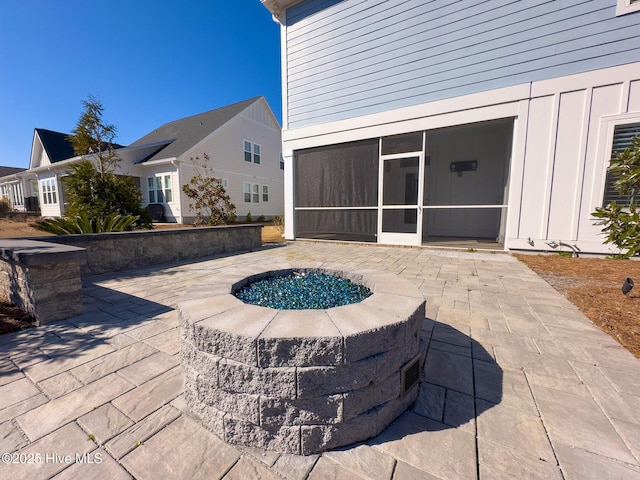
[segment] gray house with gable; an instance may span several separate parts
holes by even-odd
[[[606,173],[613,150],[627,146],[634,134],[640,134],[640,0],[423,1],[361,0],[261,0],[281,25],[286,238],[319,238],[410,245],[463,245],[502,249],[549,250],[562,243],[582,252],[609,253],[613,248],[606,244],[590,212],[616,197]]]
[[[265,98],[260,96],[180,119],[162,125],[127,146],[113,145],[120,160],[116,173],[131,177],[140,186],[144,207],[153,203],[156,211],[160,211],[164,221],[187,224],[194,221],[197,213],[189,207],[192,202],[182,191],[182,187],[197,173],[212,174],[219,178],[235,206],[239,221],[243,220],[250,214],[253,219],[263,216],[268,219],[283,212],[283,165],[281,161],[281,128]],[[84,158],[75,155],[67,134],[38,128],[34,133],[29,169],[10,175],[0,175],[0,194],[8,197],[14,210],[32,210],[33,205],[38,206],[44,217],[56,217],[64,214],[66,203],[63,179],[71,165]]]

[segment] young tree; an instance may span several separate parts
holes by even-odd
[[[68,138],[71,143],[76,154],[82,156],[91,155],[98,160],[98,169],[101,174],[112,172],[115,168],[119,161],[113,145],[117,130],[115,126],[104,122],[102,117],[103,113],[103,108],[102,104],[95,96],[90,94],[86,100],[82,100],[84,111],[77,123],[76,127]]]
[[[140,189],[133,181],[131,177],[115,174],[120,161],[113,144],[116,132],[116,127],[103,121],[102,115],[103,107],[101,103],[96,97],[89,95],[88,99],[81,101],[85,109],[68,139],[72,144],[76,154],[82,156],[83,160],[71,166],[69,174],[64,179],[68,204],[65,216],[71,217],[104,218],[112,214],[139,216],[136,226],[144,228],[151,228],[151,219],[146,209],[141,208],[142,196]]]
[[[182,186],[183,193],[195,202],[189,204],[190,211],[195,209],[198,222],[209,226],[222,225],[234,222],[236,218],[235,205],[231,203],[230,198],[222,185],[221,179],[217,178],[213,176],[213,170],[208,165],[210,158],[205,152],[204,157],[204,161],[202,165],[198,165],[199,157],[191,160],[196,170],[196,175],[192,178],[188,184]]]
[[[640,210],[636,201],[636,196],[640,191],[640,138],[634,137],[632,141],[632,145],[621,152],[615,152],[610,164],[609,171],[616,179],[614,186],[620,194],[629,196],[629,203],[628,208],[614,201],[602,208],[597,208],[591,215],[600,219],[595,225],[603,225],[602,232],[607,234],[606,241],[617,246],[619,250],[617,257],[626,258],[640,255]]]

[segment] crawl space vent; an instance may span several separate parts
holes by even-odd
[[[404,366],[401,371],[402,393],[403,396],[407,394],[411,389],[419,383],[420,375],[420,363],[421,355],[418,355]]]

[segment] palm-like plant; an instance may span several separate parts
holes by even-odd
[[[65,217],[60,217],[40,220],[33,225],[36,229],[57,235],[81,234],[96,233],[119,232],[128,230],[139,218],[139,216],[127,215],[122,215],[113,213],[105,217],[100,217],[88,218],[87,216]]]

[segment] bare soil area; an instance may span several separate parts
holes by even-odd
[[[50,234],[35,229],[31,226],[37,219],[30,219],[26,221],[15,221],[4,218],[0,218],[0,238],[17,238],[22,237],[45,236]]]
[[[575,305],[603,331],[610,335],[638,358],[640,358],[640,284],[625,295],[622,292],[622,286],[627,278],[632,278],[636,283],[640,283],[640,261],[597,258],[570,258],[557,255],[514,255],[521,261],[527,265]]]

